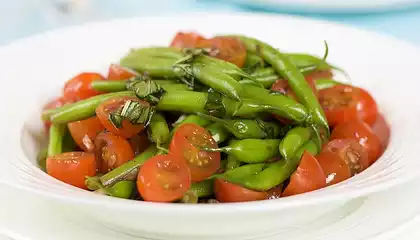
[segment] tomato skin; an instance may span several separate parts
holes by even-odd
[[[305,74],[305,77],[308,77],[313,78],[314,82],[315,81],[319,79],[331,79],[333,78],[333,74],[331,70],[317,70],[310,72],[307,74]]]
[[[356,120],[354,121],[341,123],[334,128],[331,135],[331,139],[353,139],[357,140],[359,144],[365,148],[368,154],[368,158],[369,166],[373,164],[379,157],[382,152],[381,142],[377,136],[373,132],[370,126],[364,122],[360,120]]]
[[[172,155],[159,155],[150,159],[143,164],[139,171],[137,179],[137,189],[144,200],[155,202],[171,202],[180,198],[187,192],[191,185],[189,169],[185,162]]]
[[[130,69],[120,66],[116,64],[111,64],[108,71],[107,80],[124,80],[129,79],[138,75],[139,74]]]
[[[48,102],[43,108],[43,110],[55,109],[56,108],[63,106],[68,103],[70,103],[68,100],[63,97],[58,97]],[[46,131],[47,132],[48,132],[51,125],[51,121],[47,121],[49,120],[45,121],[44,120],[44,124]]]
[[[202,151],[193,145],[204,147],[217,148],[217,144],[207,130],[195,124],[191,124],[187,123],[180,126],[175,132],[169,147],[170,153],[186,162],[191,172],[191,181],[196,182],[201,181],[209,177],[220,168],[220,162],[221,154],[217,152]]]
[[[74,101],[78,101],[86,99],[100,94],[101,93],[91,88],[91,83],[96,80],[103,80],[105,79],[101,74],[97,73],[87,72],[83,72],[85,73],[80,73],[80,74],[67,81],[64,86],[63,93],[64,91],[64,96],[67,100]]]
[[[281,198],[283,190],[283,183],[267,191],[267,199],[276,199]]]
[[[113,169],[118,167],[130,160],[134,159],[134,154],[129,142],[125,139],[119,136],[113,134],[109,132],[103,132],[98,134],[94,141],[95,145],[95,152],[96,160],[99,172],[106,173]]]
[[[283,197],[295,195],[304,193],[320,189],[326,187],[326,181],[324,172],[320,165],[315,157],[310,154],[309,152],[305,151],[301,159],[301,161],[297,169],[290,178],[290,182],[284,191],[282,195]]]
[[[70,185],[84,189],[87,189],[85,182],[86,177],[91,177],[96,175],[96,170],[97,168],[94,154],[90,153],[80,152],[67,152],[54,156],[48,157],[46,161],[47,173],[51,176]]]
[[[391,133],[391,131],[388,124],[386,120],[382,114],[378,114],[377,118],[375,122],[372,127],[372,131],[377,135],[381,143],[382,149],[386,149],[386,148],[388,145]]]
[[[327,151],[323,151],[316,157],[318,161],[318,162],[323,170],[325,175],[326,181],[327,186],[329,186],[343,181],[348,179],[352,176],[350,168],[345,161],[345,160],[338,155],[332,152]]]
[[[146,150],[150,144],[148,137],[146,133],[147,132],[143,132],[139,134],[134,136],[129,139],[128,140],[133,151],[135,156],[136,156]]]
[[[79,147],[85,151],[89,152],[94,150],[95,144],[94,146],[94,141],[97,135],[105,129],[104,127],[96,116],[83,120],[68,123],[68,128],[73,139],[77,143]]]
[[[228,203],[237,202],[243,202],[263,200],[268,199],[268,195],[267,192],[260,192],[247,189],[239,185],[235,184],[219,179],[215,179],[214,186],[215,193],[216,199],[220,202]]]
[[[117,111],[120,107],[124,106],[125,102],[129,100],[139,102],[144,105],[149,105],[148,103],[139,99],[135,97],[117,97],[108,100],[99,105],[96,110],[96,114],[104,127],[109,131],[116,135],[123,137],[127,139],[132,137],[144,130],[144,125],[142,124],[135,125],[131,123],[127,120],[123,120],[121,128],[117,128],[110,122],[109,118],[109,114],[112,112]]]
[[[197,44],[197,42],[205,39],[204,37],[197,33],[191,32],[178,32],[173,39],[170,45],[171,47],[180,48],[195,48]]]
[[[216,37],[209,39],[204,39],[197,41],[196,48],[210,48],[211,50],[210,56],[215,57],[222,60],[230,62],[236,65],[241,68],[244,65],[246,57],[246,48],[244,44],[236,38],[226,37]]]
[[[370,125],[372,125],[376,120],[378,112],[377,105],[374,99],[368,92],[361,88],[343,84],[339,84],[330,88],[322,89],[319,93],[319,99],[320,103],[323,108],[328,121],[331,126],[335,126],[341,123],[357,119],[361,119]]]

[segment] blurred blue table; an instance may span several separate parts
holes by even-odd
[[[41,32],[48,30],[91,21],[98,21],[124,17],[143,16],[196,11],[225,11],[236,12],[259,11],[263,12],[267,10],[256,9],[245,6],[240,6],[227,3],[221,0],[155,0],[151,1],[143,0],[78,0],[84,2],[89,5],[83,9],[76,10],[72,13],[65,13],[64,9],[57,8],[53,5],[67,0],[16,0],[12,1],[0,0],[2,4],[0,8],[0,28],[2,32],[0,35],[0,44],[6,43],[18,38]],[[402,11],[370,14],[298,14],[301,15],[341,22],[376,31],[392,35],[406,40],[416,44],[420,44],[420,33],[417,29],[420,23],[420,8]]]

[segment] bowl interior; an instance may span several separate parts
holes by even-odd
[[[43,173],[36,165],[36,156],[38,151],[45,143],[46,137],[39,117],[42,105],[49,99],[60,94],[62,83],[81,71],[99,71],[105,74],[108,64],[115,62],[132,48],[147,46],[167,45],[178,30],[195,30],[208,36],[226,33],[245,34],[259,38],[285,51],[298,52],[307,52],[322,56],[324,49],[324,39],[328,42],[330,50],[329,61],[347,71],[350,76],[351,83],[368,89],[377,101],[391,128],[392,136],[389,147],[382,157],[372,166],[364,172],[345,182],[314,192],[273,201],[269,201],[265,204],[257,203],[235,204],[227,212],[238,208],[260,210],[275,207],[281,208],[293,205],[308,204],[342,198],[343,196],[354,197],[374,192],[408,180],[416,176],[420,162],[415,159],[414,151],[419,142],[415,125],[420,117],[420,109],[415,106],[418,98],[416,90],[417,82],[412,76],[417,76],[415,61],[406,59],[420,58],[419,50],[409,45],[396,40],[350,28],[328,23],[287,17],[238,15],[189,15],[191,16],[119,20],[105,23],[91,24],[48,33],[17,42],[0,50],[0,63],[5,66],[4,77],[10,79],[15,90],[5,92],[0,98],[10,103],[0,111],[10,119],[0,128],[4,133],[1,139],[7,152],[2,163],[0,180],[16,186],[25,187],[55,197],[64,194],[78,195],[73,201],[112,203],[122,207],[132,204],[118,199],[100,198],[89,193],[69,186],[54,179]],[[262,27],[268,24],[276,27],[276,31]],[[137,203],[147,206],[154,205],[150,203]],[[396,64],[396,59],[401,59],[401,65]],[[214,210],[218,206],[210,206]]]

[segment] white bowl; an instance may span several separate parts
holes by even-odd
[[[3,161],[0,162],[0,182],[31,192],[53,204],[59,204],[65,213],[80,215],[83,220],[95,221],[122,232],[159,239],[222,239],[249,238],[281,232],[315,220],[322,215],[337,209],[345,203],[362,196],[389,189],[412,179],[418,175],[420,164],[415,153],[419,143],[419,132],[417,128],[420,112],[416,102],[420,99],[418,92],[417,68],[420,50],[410,45],[390,38],[335,24],[292,17],[242,14],[216,15],[194,14],[185,16],[119,20],[92,24],[55,31],[19,41],[0,49],[0,60],[2,83],[9,86],[4,88],[0,96],[2,100],[0,132]],[[36,154],[45,139],[39,117],[42,105],[50,98],[60,94],[60,89],[64,81],[81,71],[105,71],[110,62],[116,62],[132,47],[155,45],[167,45],[177,30],[197,30],[204,34],[238,33],[257,37],[283,50],[307,52],[323,55],[323,39],[328,41],[330,48],[329,60],[348,71],[353,83],[371,91],[390,124],[392,133],[389,147],[381,158],[367,170],[347,181],[318,191],[281,199],[246,203],[205,205],[163,204],[125,200],[101,196],[69,186],[47,175],[37,168],[35,162]]]

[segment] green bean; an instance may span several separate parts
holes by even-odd
[[[76,150],[77,149],[77,145],[72,136],[67,127],[64,135],[62,147],[62,152],[71,152]]]
[[[262,104],[268,105],[276,108],[276,110],[269,111],[271,112],[285,118],[290,119],[297,122],[302,122],[307,120],[308,115],[307,111],[304,106],[291,99],[286,96],[277,94],[269,94],[269,91],[265,89],[245,84],[243,85],[244,93],[244,98],[250,98],[258,100]]]
[[[279,146],[279,151],[286,161],[288,161],[295,155],[296,151],[304,145],[312,136],[312,129],[308,127],[302,127],[298,126],[290,130],[282,140]]]
[[[166,92],[162,97],[156,107],[158,111],[177,111],[187,113],[206,112],[204,108],[205,104],[207,100],[207,93],[187,91],[175,91],[171,92]]]
[[[184,57],[184,55],[181,50],[177,49],[178,48],[164,47],[149,47],[147,48],[143,48],[135,49],[131,50],[129,54],[124,57],[127,58],[139,58],[146,56],[148,57],[172,59],[179,59],[183,57]]]
[[[336,85],[343,84],[335,80],[331,79],[317,79],[315,82],[315,83],[317,90],[320,90],[332,87]]]
[[[127,80],[111,80],[113,81],[107,80],[102,80],[100,81],[93,81],[91,84],[92,89],[103,92],[116,92],[125,91],[127,90],[126,87]]]
[[[38,154],[37,157],[37,161],[38,165],[42,170],[46,172],[46,160],[48,156],[48,147],[45,147],[47,148],[43,148]]]
[[[213,152],[223,152],[229,155],[233,155],[236,159],[242,162],[249,163],[260,163],[269,160],[279,154],[279,150],[278,147],[281,140],[277,139],[246,139],[237,141],[225,147],[219,148],[202,148],[203,150]]]
[[[270,164],[262,163],[258,163],[254,164],[248,164],[234,168],[230,170],[227,170],[224,174],[214,175],[213,178],[220,178],[230,182],[240,184],[243,180],[244,179],[258,174],[266,168]]]
[[[233,155],[228,155],[227,160],[226,170],[231,170],[241,166],[241,162],[236,159]]]
[[[221,123],[213,123],[206,127],[206,128],[212,136],[212,137],[218,144],[223,142],[227,140],[230,136],[229,130],[228,132]]]
[[[301,148],[296,151],[296,156],[302,156],[304,152],[304,151],[308,151],[310,153],[314,156],[315,156],[319,153],[319,149],[317,145],[313,140],[310,140],[304,144]]]
[[[190,188],[188,191],[192,192],[193,194],[199,198],[204,197],[210,196],[214,193],[213,186],[214,181],[212,180],[205,180],[200,182],[194,183],[192,183]]]
[[[192,123],[198,125],[202,127],[206,127],[207,125],[211,124],[211,121],[205,118],[194,114],[191,114],[187,116],[176,122],[174,127],[171,132],[173,134],[178,128],[184,124],[188,123]]]
[[[140,73],[145,74],[152,77],[166,77],[173,78],[178,77],[174,71],[173,67],[176,63],[178,59],[163,58],[143,57],[134,56],[132,57],[127,56],[120,61],[120,65],[134,70]]]
[[[138,155],[132,160],[127,162],[104,175],[99,178],[100,182],[106,187],[111,186],[119,181],[126,180],[135,180],[140,166],[146,162],[149,159],[156,155],[157,151],[156,146],[152,144],[142,153]]]
[[[204,65],[210,65],[214,68],[217,68],[219,71],[229,75],[233,78],[237,80],[241,79],[241,77],[250,78],[251,76],[245,72],[235,64],[222,60],[215,58],[203,55],[196,57],[194,60],[195,63],[200,63]]]
[[[247,53],[244,66],[245,66],[245,68],[264,67],[265,64],[263,59],[257,55],[249,52],[247,52]]]
[[[294,157],[289,161],[282,160],[272,163],[263,170],[257,174],[252,176],[237,180],[233,183],[239,184],[246,188],[258,191],[266,191],[280,184],[290,177],[294,172],[297,168],[300,162],[302,154],[306,150],[312,153],[316,154],[317,146],[313,141],[309,141],[309,142],[301,147],[296,153]]]
[[[125,181],[127,180],[118,182],[111,187],[107,189],[108,194],[111,196],[119,198],[128,199],[132,196],[133,190],[135,186],[135,183],[132,181]]]
[[[242,85],[236,80],[229,75],[225,73],[220,69],[214,66],[210,65],[196,64],[192,64],[192,73],[187,73],[185,69],[180,67],[174,67],[175,71],[181,77],[187,74],[193,74],[194,78],[203,84],[210,87],[227,96],[231,98],[240,101],[240,96],[242,92]]]
[[[254,139],[271,138],[276,138],[279,134],[280,130],[277,124],[272,123],[263,121],[258,119],[254,120],[255,119],[222,119],[218,118],[208,115],[200,113],[197,113],[198,115],[220,124],[221,124],[231,133],[237,138],[239,139],[256,138]]]
[[[61,107],[51,110],[47,110],[42,113],[42,120],[50,120],[54,123],[66,123],[85,119],[90,117],[94,115],[97,107],[103,102],[115,97],[134,96],[136,95],[131,91],[123,91],[125,92],[120,92],[104,94],[92,97],[91,98],[74,103],[65,105]]]
[[[260,68],[255,70],[251,75],[251,76],[256,78],[263,77],[271,76],[276,74],[275,70],[271,67],[267,67],[265,68]]]
[[[302,70],[309,69],[307,68],[314,70],[329,70],[336,67],[334,67],[329,64],[323,59],[312,55],[299,53],[284,53],[284,55],[288,57],[293,64],[302,71]]]
[[[147,127],[148,131],[148,135],[152,141],[152,142],[156,143],[159,147],[163,144],[168,142],[170,139],[170,131],[167,123],[163,115],[159,113],[155,113],[152,117],[149,126]]]
[[[107,80],[103,80],[101,81],[93,81],[91,85],[91,87],[95,90],[103,92],[116,92],[125,91],[127,90],[126,86],[127,82],[127,80],[111,80],[113,81]],[[187,86],[185,84],[179,83],[173,80],[152,80],[154,81],[166,91],[189,90]]]
[[[237,37],[244,43],[249,51],[256,53],[260,53],[263,59],[270,64],[271,64],[276,71],[278,73],[286,79],[287,79],[291,88],[299,100],[309,111],[314,123],[321,125],[326,129],[330,129],[322,108],[313,92],[302,74],[293,62],[288,57],[269,45],[256,39],[242,36]]]
[[[59,154],[63,152],[63,140],[67,129],[65,124],[52,124],[49,130],[49,137],[48,152],[48,156],[53,156]]]

